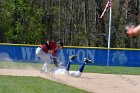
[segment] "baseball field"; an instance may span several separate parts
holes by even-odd
[[[140,68],[138,67],[122,67],[118,66],[114,67],[110,66],[111,67],[101,66],[87,65],[84,70],[84,72],[81,77],[77,78],[72,77],[64,75],[57,75],[57,76],[51,73],[40,73],[40,68],[42,67],[42,63],[29,63],[11,62],[0,62],[0,93],[140,93]],[[79,66],[80,65],[72,65],[70,70],[78,70]]]

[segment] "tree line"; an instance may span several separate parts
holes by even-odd
[[[40,44],[44,42],[46,41],[44,40],[56,40],[61,39],[65,44],[63,45],[72,46],[86,46],[103,47],[107,47],[108,43],[108,38],[109,12],[109,8],[106,12],[102,19],[100,17],[108,0],[1,0],[0,3],[0,38],[1,36],[0,42],[3,43],[7,43],[30,44]],[[139,0],[113,0],[112,5],[112,16],[111,39],[111,43],[110,47],[115,48],[139,48],[140,46],[140,39],[139,37],[133,38],[128,38],[125,31],[125,26],[130,23],[134,23],[135,25],[139,24],[140,19],[139,8],[140,10],[139,4]]]

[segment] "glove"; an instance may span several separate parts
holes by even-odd
[[[58,67],[58,65],[56,57],[53,57],[53,60],[56,67]]]

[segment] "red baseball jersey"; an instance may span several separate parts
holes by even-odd
[[[48,42],[47,42],[41,45],[40,46],[44,52],[49,53],[50,53],[54,56],[56,56],[57,48],[56,50],[57,45],[56,42],[52,41],[53,42],[50,41]]]

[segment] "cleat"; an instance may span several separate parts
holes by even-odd
[[[69,56],[69,60],[73,60],[78,56],[76,55],[71,55],[73,56]]]
[[[89,63],[94,63],[92,61],[86,58],[84,58],[84,62]]]

